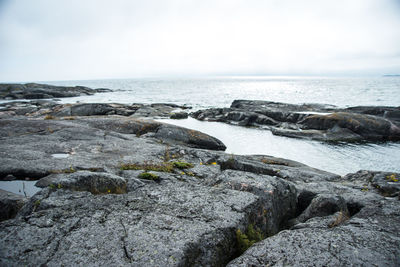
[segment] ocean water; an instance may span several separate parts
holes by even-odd
[[[361,169],[400,172],[400,143],[340,144],[333,145],[320,142],[277,136],[273,135],[270,131],[253,128],[248,128],[215,122],[205,122],[190,118],[186,120],[179,120],[165,119],[157,121],[165,122],[201,131],[211,135],[221,140],[227,146],[226,153],[246,155],[256,154],[271,155],[277,157],[285,158],[301,162],[310,166],[316,168],[342,175],[360,170]]]
[[[162,78],[68,81],[43,81],[43,83],[72,86],[79,85],[95,88],[108,88],[114,91],[109,93],[100,93],[96,95],[61,99],[61,103],[91,102],[108,103],[174,103],[193,107],[193,110],[214,107],[229,107],[233,100],[238,99],[263,100],[297,104],[304,103],[320,103],[331,104],[341,107],[364,105],[400,106],[400,77],[255,77],[220,77],[198,78]],[[216,122],[202,122],[190,118],[183,120],[162,120],[170,123],[202,131],[218,138],[226,144],[228,153],[239,154],[263,154],[295,160],[314,167],[342,175],[362,169],[400,172],[400,142],[354,144],[334,144],[275,136],[266,130],[234,126]]]
[[[149,103],[173,103],[192,106],[194,109],[216,107],[228,107],[236,99],[265,100],[298,104],[303,103],[319,103],[332,104],[341,107],[360,105],[377,105],[400,106],[400,77],[266,77],[254,76],[256,77],[231,77],[186,79],[182,78],[168,79],[131,79],[109,80],[61,81],[54,81],[44,82],[56,85],[80,85],[95,88],[110,88],[115,92],[75,98],[67,98],[60,100],[65,103],[86,102]]]

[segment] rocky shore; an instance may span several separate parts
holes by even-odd
[[[265,101],[239,100],[235,100],[229,108],[215,108],[197,111],[192,114],[193,117],[200,120],[215,121],[222,122],[244,126],[250,126],[261,127],[269,130],[274,134],[289,137],[309,139],[323,141],[339,141],[352,142],[400,140],[400,107],[358,106],[341,109],[331,105],[313,104],[306,104],[298,105]]]
[[[37,185],[43,189],[29,199],[0,190],[0,266],[9,266],[226,266],[400,266],[400,234],[399,173],[363,171],[342,176],[316,169],[294,161],[263,155],[240,156],[226,154],[224,144],[215,138],[200,132],[155,121],[150,118],[178,114],[187,114],[185,107],[168,104],[143,105],[101,104],[83,104],[61,105],[49,100],[35,100],[1,104],[0,113],[0,180],[38,180]],[[193,117],[219,120],[230,112],[247,113],[250,108],[235,100],[235,106],[218,118],[214,115],[216,110],[195,112]],[[372,115],[397,125],[396,109],[392,108],[384,115]],[[304,117],[295,119],[291,123],[298,124]],[[261,115],[254,110],[260,123]],[[353,109],[353,114],[365,115]],[[277,117],[268,116],[277,122]]]
[[[70,87],[49,85],[47,84],[27,83],[25,84],[0,84],[0,99],[9,99],[7,100],[16,99],[47,99],[51,98],[74,97],[84,95],[92,95],[96,93],[107,92],[112,92],[112,90],[103,88],[96,89],[92,89],[87,87],[81,86]]]

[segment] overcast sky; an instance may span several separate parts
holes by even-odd
[[[400,73],[400,0],[178,0],[56,0],[24,0],[14,1],[0,0],[0,82],[12,81],[65,80],[163,76],[210,75],[377,75],[389,73]]]

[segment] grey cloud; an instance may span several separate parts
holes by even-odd
[[[0,2],[0,81],[27,80],[76,79],[135,77],[154,75],[242,73],[272,74],[353,73],[377,73],[400,70],[400,62],[396,65],[395,60],[400,52],[400,11],[397,0],[330,0],[326,1],[254,0],[206,0],[202,1],[188,0],[155,0],[141,1],[117,0],[113,1],[93,0],[81,1],[21,0]]]

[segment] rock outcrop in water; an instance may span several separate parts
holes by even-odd
[[[89,87],[79,86],[72,87],[66,86],[57,86],[45,84],[31,83],[25,84],[0,84],[0,99],[44,99],[53,98],[74,97],[84,95],[92,95],[96,93],[106,92],[110,92],[113,90],[103,88],[95,89],[87,88]]]
[[[216,108],[204,110],[200,110],[191,114],[196,119],[203,120],[224,122],[244,126],[256,126],[265,128],[271,130],[273,134],[290,137],[310,139],[324,141],[373,141],[400,140],[400,107],[375,107],[363,106],[340,109],[330,105],[312,104],[297,105],[264,101],[239,100],[235,100],[232,104],[230,108]]]
[[[362,171],[341,177],[294,161],[262,155],[238,156],[221,152],[225,147],[219,140],[199,132],[150,120],[135,118],[140,107],[153,111],[164,107],[145,105],[93,104],[60,105],[47,101],[5,104],[0,119],[0,179],[38,180],[37,185],[43,189],[29,199],[16,199],[14,195],[6,193],[1,196],[0,208],[7,218],[0,225],[0,266],[24,265],[31,266],[115,266],[226,266],[342,266],[355,265],[378,266],[399,266],[400,235],[399,173]],[[2,203],[19,203],[12,214],[3,212],[8,207]]]

